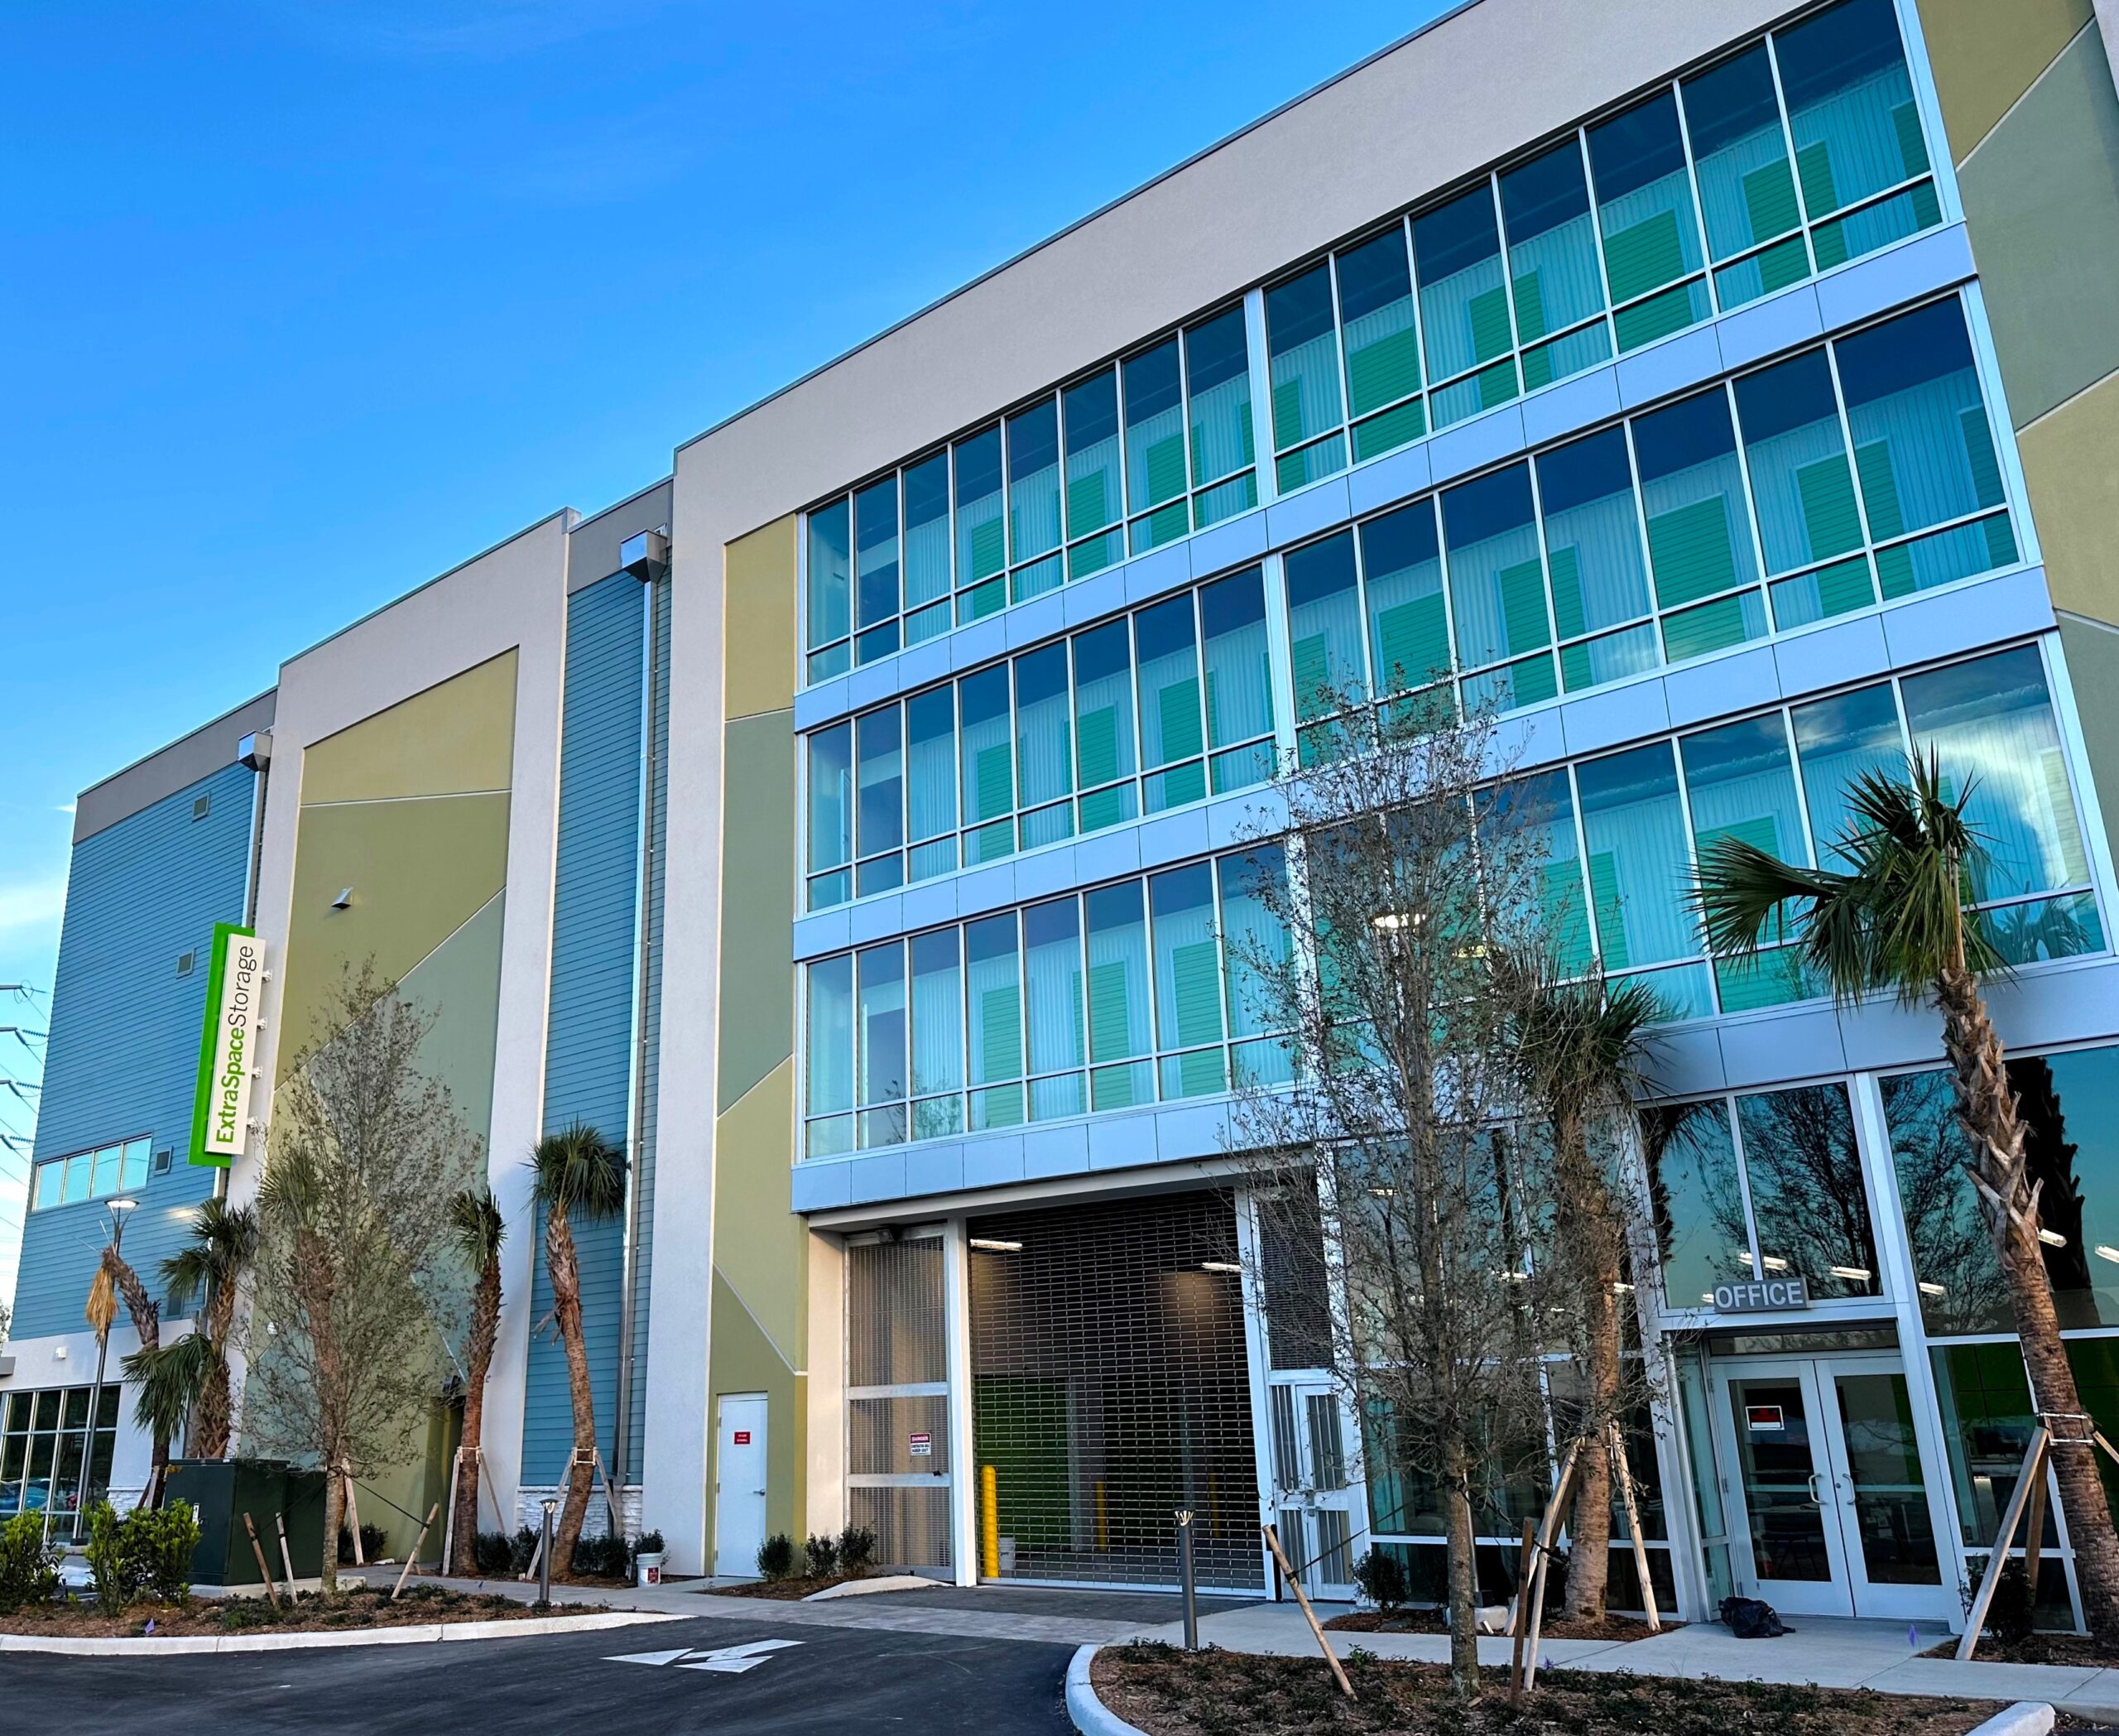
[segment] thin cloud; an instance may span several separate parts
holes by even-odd
[[[63,875],[0,885],[0,932],[56,926],[63,914],[65,882]]]

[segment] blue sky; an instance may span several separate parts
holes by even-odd
[[[17,0],[0,75],[0,147],[9,159],[10,269],[0,273],[0,460],[12,519],[0,570],[0,982],[51,980],[75,791],[271,684],[281,658],[563,504],[591,512],[664,474],[674,445],[1439,13],[1442,0],[1338,0],[1291,18],[1282,0],[954,3],[718,5],[681,0],[240,0],[85,6]]]

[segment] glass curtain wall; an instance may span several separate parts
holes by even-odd
[[[819,681],[1257,506],[1257,440],[1270,439],[1276,490],[1282,494],[1940,223],[1940,204],[1891,0],[1843,0],[1547,147],[1268,285],[1263,293],[1268,405],[1254,407],[1246,310],[1238,304],[1213,312],[806,515],[806,679]],[[1943,531],[1881,579],[1910,589],[1980,556],[2001,565],[2006,521],[1968,522],[1999,500],[1972,450]],[[1892,374],[1878,387],[1872,445],[1921,413],[1940,416],[1963,387],[1947,348],[1918,378]],[[1899,470],[1891,480],[1924,504],[1896,522],[1869,502],[1876,536],[1888,541],[1941,505],[1943,478]]]

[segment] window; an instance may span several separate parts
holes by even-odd
[[[1771,575],[1816,568],[1799,578],[1778,579],[1770,587],[1775,625],[1785,629],[1866,606],[1876,599],[1867,560],[1838,559],[1860,549],[1866,540],[1825,352],[1817,349],[1742,378],[1735,383],[1735,395],[1766,571]]]
[[[956,1134],[1223,1093],[1237,1081],[1285,1082],[1290,1055],[1271,1025],[1271,978],[1290,955],[1272,890],[1285,873],[1280,850],[1266,847],[1130,879],[814,962],[806,969],[805,1156],[817,1158]]]
[[[1458,663],[1466,670],[1505,661],[1506,666],[1464,684],[1466,702],[1475,706],[1493,698],[1507,709],[1552,697],[1559,690],[1550,654],[1525,657],[1552,642],[1529,464],[1520,464],[1442,493],[1441,507]]]
[[[1253,406],[1247,306],[1220,309],[813,511],[808,538],[807,673],[812,682],[1176,540],[1258,504],[1256,442],[1266,440],[1281,494],[1312,483],[1940,223],[1940,204],[1891,0],[1843,0],[1645,97],[1323,258],[1303,262],[1261,291],[1266,404]],[[2005,518],[1971,527],[1960,517],[1880,575],[1888,595],[2015,560]],[[1843,608],[1870,575],[1848,542],[1843,565],[1827,566],[1819,545],[1789,568],[1772,541],[1775,618],[1793,626]],[[1742,628],[1757,599],[1718,604],[1679,631],[1691,642]],[[1987,508],[2001,498],[1968,425],[1965,487]],[[1821,524],[1845,536],[1845,502],[1822,474],[1808,483]],[[1646,635],[1578,653],[1581,667],[1636,656]],[[1928,397],[1946,397],[1954,352],[1937,352]],[[1900,536],[1871,502],[1869,534],[1881,543]],[[1789,453],[1798,470],[1824,460]],[[1778,431],[1822,431],[1799,420]]]
[[[1272,776],[1275,723],[1261,573],[1254,567],[1198,588],[809,735],[805,742],[807,908],[818,910],[1107,827],[1138,816],[1256,785]]]
[[[1876,559],[1883,594],[1892,599],[2016,561],[2017,552],[2004,501],[1999,464],[1961,311],[1953,300],[1934,303],[1843,340],[1835,347],[1866,515],[1879,551]]]
[[[34,1166],[29,1209],[37,1210],[123,1194],[144,1186],[148,1176],[151,1151],[150,1139],[145,1136],[94,1150],[40,1161]]]
[[[1691,869],[1675,765],[1669,743],[1657,743],[1584,762],[1575,768],[1596,940],[1607,971],[1625,973],[1675,959],[1697,959],[1702,950],[1698,928],[1685,903]],[[1696,966],[1643,976],[1673,1017],[1703,1016],[1710,1010],[1704,969]]]
[[[120,1383],[112,1380],[96,1399],[94,1426],[89,1426],[92,1388],[86,1387],[36,1391],[18,1390],[0,1396],[0,1519],[26,1512],[70,1516],[75,1519],[108,1491],[121,1393]]]
[[[2006,1070],[2025,1126],[2029,1178],[2039,1185],[2042,1224],[2064,1241],[2041,1248],[2060,1325],[2069,1330],[2119,1325],[2119,1048],[2105,1046],[2061,1054],[2010,1056]],[[1989,1232],[1964,1166],[1969,1158],[1948,1075],[1939,1069],[1884,1080],[1884,1104],[1924,1323],[1930,1334],[2012,1331],[2014,1320]]]
[[[1726,648],[1766,632],[1762,601],[1756,589],[1735,590],[1755,584],[1759,574],[1727,396],[1718,387],[1636,420],[1632,426],[1656,599],[1665,613],[1662,623],[1665,656],[1671,662]]]
[[[1844,1084],[1834,1083],[1699,1102],[1653,1104],[1643,1121],[1666,1306],[1675,1310],[1711,1306],[1717,1285],[1760,1278],[1799,1276],[1816,1300],[1880,1296],[1882,1289],[1850,1102]]]
[[[1572,692],[1654,666],[1659,659],[1650,601],[1639,517],[1625,430],[1613,427],[1542,454],[1536,464],[1555,625],[1563,643],[1560,656],[1562,685]]]

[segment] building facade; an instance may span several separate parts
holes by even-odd
[[[1635,1437],[1658,1601],[1696,1618],[1735,1589],[1792,1611],[1957,1621],[2032,1426],[2022,1371],[1953,1142],[1935,1017],[1883,1003],[1838,1009],[1785,957],[1737,971],[1708,960],[1683,896],[1696,849],[1726,833],[1828,866],[1852,774],[1933,750],[1990,843],[1979,919],[2017,969],[1994,998],[2062,1248],[2048,1258],[2086,1403],[2119,1425],[2119,1132],[2112,811],[2119,800],[2119,94],[2090,0],[1848,0],[1799,9],[1755,0],[1477,0],[677,450],[670,478],[593,519],[551,518],[285,665],[276,692],[83,796],[5,1418],[18,1503],[88,1417],[79,1311],[112,1189],[140,1190],[127,1253],[177,1233],[201,1183],[180,1158],[204,988],[180,963],[220,921],[249,919],[270,955],[264,1085],[297,1063],[340,968],[370,959],[435,1012],[432,1049],[512,1222],[502,1347],[488,1404],[487,1523],[513,1525],[563,1472],[572,1424],[521,1160],[541,1131],[587,1118],[629,1152],[627,1208],[583,1237],[600,1450],[681,1571],[746,1572],[766,1536],[870,1526],[887,1560],[959,1578],[1170,1585],[1175,1508],[1199,1512],[1211,1584],[1270,1591],[1258,1520],[1276,1519],[1314,1592],[1345,1594],[1362,1549],[1400,1550],[1421,1586],[1439,1580],[1439,1503],[1351,1404],[1260,1255],[1231,1140],[1231,1090],[1287,1064],[1235,986],[1232,945],[1266,922],[1247,838],[1346,704],[1381,704],[1440,671],[1501,727],[1548,801],[1547,898],[1574,943],[1670,1007],[1643,1142],[1640,1330],[1669,1379]],[[1482,1571],[1503,1589],[1538,1487],[1482,1491]],[[441,1402],[404,1496],[445,1475],[449,1409]],[[2068,1619],[2072,1557],[2054,1529],[2039,1597]],[[146,1461],[120,1399],[112,1416],[111,1487]],[[1754,1309],[1732,1285],[1801,1277]],[[255,1189],[262,1133],[225,1184]],[[234,749],[269,731],[262,772]]]

